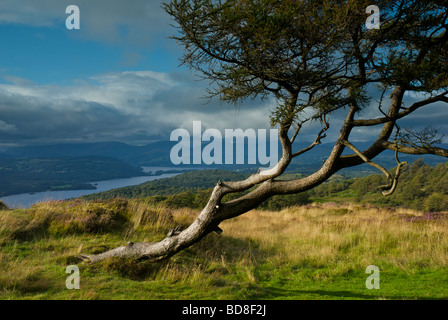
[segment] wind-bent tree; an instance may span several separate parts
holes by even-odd
[[[419,154],[434,154],[448,158],[448,151],[434,146],[438,140],[433,130],[414,132],[410,129],[400,131],[399,121],[419,109],[429,107],[435,103],[448,103],[448,11],[445,1],[377,0],[376,4],[380,10],[380,29],[369,29],[366,24],[369,14],[365,12],[371,1],[285,0],[173,0],[164,6],[180,31],[175,38],[185,48],[182,62],[211,82],[209,94],[228,102],[241,102],[247,99],[275,97],[276,105],[270,117],[271,125],[278,126],[283,155],[274,169],[255,173],[243,181],[217,183],[206,206],[191,225],[183,231],[176,230],[158,243],[133,243],[96,255],[84,256],[85,260],[95,261],[114,256],[163,260],[197,242],[209,233],[222,231],[218,226],[222,221],[236,217],[256,207],[271,196],[304,192],[322,183],[339,170],[367,163],[381,170],[388,178],[388,185],[379,187],[385,197],[395,190],[402,165],[398,158],[398,153]],[[308,176],[295,180],[278,180],[293,159],[312,149],[325,138],[335,112],[345,115],[331,153],[318,170]],[[364,127],[379,127],[378,136],[367,150],[359,150],[352,141],[351,134]],[[313,121],[321,126],[317,128],[315,141],[305,149],[293,152],[293,146],[303,126]],[[393,174],[373,161],[374,158],[387,149],[395,151],[397,166]],[[221,201],[226,194],[244,192],[239,198],[226,202]],[[413,103],[406,103],[406,96],[411,96]],[[346,148],[352,153],[343,155]]]

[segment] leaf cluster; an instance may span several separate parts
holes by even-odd
[[[360,110],[370,104],[366,93],[369,83],[385,88],[404,84],[409,90],[431,92],[446,88],[448,81],[448,50],[446,30],[448,15],[448,8],[441,1],[404,1],[380,0],[375,4],[381,9],[381,30],[368,30],[366,25],[368,1],[254,0],[173,0],[165,5],[165,10],[171,15],[179,32],[174,38],[183,46],[184,52],[181,62],[211,82],[209,97],[218,96],[223,101],[237,103],[249,99],[274,97],[278,102],[271,116],[271,124],[300,122],[305,110],[309,110],[317,118],[349,105],[355,105]]]

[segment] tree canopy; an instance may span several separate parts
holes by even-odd
[[[430,93],[448,89],[447,37],[446,33],[447,13],[446,7],[434,1],[376,1],[382,15],[380,29],[368,30],[366,24],[368,1],[231,0],[227,1],[203,0],[175,0],[166,5],[167,12],[171,15],[179,27],[180,35],[174,37],[185,48],[182,62],[215,84],[209,93],[225,101],[237,102],[247,98],[275,96],[280,102],[273,115],[273,123],[295,120],[299,123],[305,122],[304,113],[312,108],[315,118],[355,103],[359,109],[366,106],[371,99],[366,93],[367,85],[375,84],[381,90],[391,90],[398,86],[404,86],[403,90]]]

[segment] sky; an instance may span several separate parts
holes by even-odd
[[[275,104],[275,100],[259,101],[248,101],[237,108],[214,99],[210,101],[204,98],[209,83],[198,78],[193,72],[183,66],[179,66],[179,58],[182,54],[181,47],[169,37],[176,32],[169,17],[161,7],[161,0],[0,0],[0,146],[78,142],[119,141],[136,145],[142,145],[161,140],[169,140],[170,132],[177,128],[184,128],[192,132],[192,121],[201,121],[203,128],[215,128],[219,130],[242,128],[264,129],[269,127],[269,115]],[[417,128],[430,123],[448,133],[447,108],[440,104],[432,107],[431,112],[419,112],[406,120],[405,125]],[[65,8],[70,5],[77,5],[80,11],[80,29],[67,30],[65,23],[68,16]],[[374,128],[359,128],[354,134],[354,139],[364,140],[373,138],[378,131]],[[314,141],[314,128],[306,128],[301,140]],[[331,129],[335,134],[341,118],[335,114]],[[373,115],[368,112],[364,116]]]

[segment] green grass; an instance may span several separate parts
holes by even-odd
[[[0,299],[416,299],[448,299],[448,219],[433,221],[421,220],[412,222],[399,217],[404,214],[418,217],[422,213],[406,210],[395,211],[349,205],[318,205],[290,208],[276,212],[256,210],[220,225],[224,231],[223,235],[211,234],[199,243],[164,262],[154,263],[117,259],[107,260],[97,264],[82,263],[76,258],[82,253],[97,253],[133,241],[156,241],[162,239],[168,230],[177,225],[187,225],[199,212],[189,209],[170,209],[136,200],[112,200],[104,202],[75,201],[44,203],[27,210],[0,210]],[[80,290],[68,290],[65,286],[67,275],[64,269],[69,265],[78,265],[80,269]],[[380,268],[380,289],[366,289],[365,282],[368,276],[364,271],[369,264]]]

